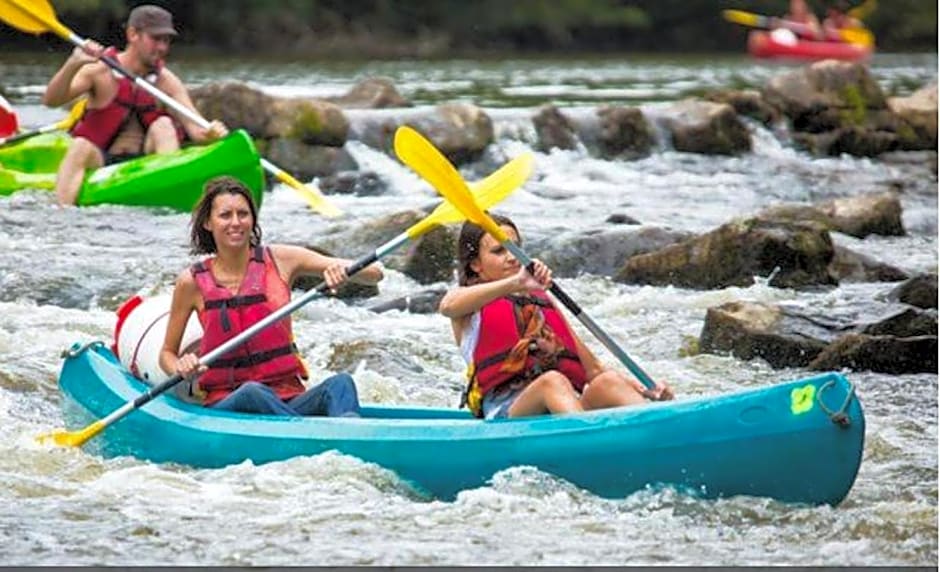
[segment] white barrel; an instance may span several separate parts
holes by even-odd
[[[159,355],[163,345],[171,306],[171,295],[161,295],[148,298],[137,296],[132,297],[117,310],[118,320],[115,330],[115,350],[120,361],[134,376],[151,385],[155,385],[169,378],[159,365]],[[181,343],[181,354],[197,350],[203,331],[195,313],[193,313],[186,326]]]

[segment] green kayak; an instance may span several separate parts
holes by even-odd
[[[210,178],[221,175],[230,175],[242,180],[251,190],[258,205],[261,205],[264,177],[258,154],[250,137],[242,130],[236,130],[223,139],[208,145],[193,145],[173,153],[145,156],[90,171],[86,176],[77,200],[77,205],[118,204],[137,206],[162,206],[184,211],[190,211],[201,196],[204,183]],[[54,189],[55,171],[68,143],[66,135],[36,137],[0,151],[0,195],[7,195],[22,189]],[[58,144],[64,140],[64,147]]]
[[[30,174],[43,173],[55,173],[70,144],[71,137],[63,132],[54,132],[35,136],[17,143],[4,146],[0,146],[0,164],[3,168]]]

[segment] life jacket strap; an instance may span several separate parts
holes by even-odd
[[[239,357],[219,359],[209,365],[209,369],[233,369],[249,367],[263,363],[279,357],[298,353],[298,348],[294,343],[270,350]]]
[[[209,300],[204,302],[205,309],[228,308],[234,308],[242,306],[247,306],[265,302],[268,297],[264,294],[252,294],[254,295],[236,296],[226,299]]]
[[[481,371],[489,367],[503,362],[509,355],[511,351],[504,351],[489,357],[476,364],[476,370]],[[578,356],[566,348],[562,348],[558,353],[553,356],[556,360],[562,359],[579,360]],[[529,348],[531,354],[535,354],[538,348],[534,341],[532,341]],[[538,362],[538,357],[545,357],[532,355]],[[545,369],[553,369],[549,367],[544,369],[539,374],[543,373]]]

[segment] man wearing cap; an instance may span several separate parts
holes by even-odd
[[[124,69],[151,82],[158,89],[186,107],[196,111],[188,92],[179,78],[163,65],[173,37],[177,35],[170,12],[155,5],[139,5],[130,12],[126,28],[127,47],[119,53],[115,48],[105,48],[91,40],[76,48],[50,81],[43,97],[43,104],[56,108],[85,95],[88,100],[85,113],[72,130],[73,140],[58,170],[56,182],[57,201],[61,204],[74,204],[87,169],[96,168],[145,154],[173,152],[178,149],[185,134],[196,143],[209,142],[226,135],[228,130],[220,121],[213,121],[207,130],[174,111],[163,107],[162,103],[129,79],[112,71],[99,57],[108,55],[116,59]]]

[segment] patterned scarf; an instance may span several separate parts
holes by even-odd
[[[563,345],[558,339],[554,331],[545,324],[545,317],[539,305],[532,303],[528,303],[515,308],[517,324],[523,325],[522,332],[520,339],[512,348],[500,368],[500,372],[511,373],[520,373],[524,368],[527,360],[532,352],[538,364],[544,368],[554,366],[557,361],[557,356],[563,350]]]

